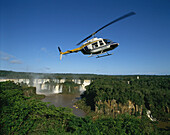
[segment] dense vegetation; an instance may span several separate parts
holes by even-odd
[[[79,93],[79,84],[77,84],[71,81],[67,81],[63,83],[62,93],[67,94],[72,94]]]
[[[63,108],[59,107],[59,108],[52,106],[47,106],[47,103],[44,103],[39,100],[37,100],[33,93],[28,91],[32,88],[24,86],[24,87],[19,84],[16,84],[12,82],[8,81],[9,82],[0,82],[0,100],[1,104],[0,117],[1,121],[0,122],[0,133],[3,134],[62,134],[85,134],[92,135],[115,134],[119,135],[120,134],[159,134],[158,130],[154,127],[152,123],[145,119],[140,119],[134,116],[131,116],[127,114],[121,115],[114,119],[110,117],[99,118],[94,120],[90,117],[81,118],[74,116],[69,108]]]
[[[90,79],[94,80],[98,75],[92,74],[73,74],[69,73],[71,74],[67,73],[66,74],[62,73],[40,73],[24,72],[18,72],[10,71],[0,70],[0,76],[1,78],[12,79],[38,79],[36,78],[41,79],[64,79],[62,78],[69,79],[74,79],[72,78],[77,79],[83,80],[86,79]]]
[[[90,74],[86,75],[76,74],[53,74],[31,73],[22,73],[10,71],[0,71],[0,77],[10,79],[30,79],[34,78],[53,79],[66,79],[66,81],[63,85],[63,91],[70,94],[69,89],[73,89],[76,94],[78,85],[71,81],[73,78],[82,80],[85,79],[90,79],[94,81],[90,85],[86,87],[86,92],[82,96],[82,100],[80,100],[78,104],[80,108],[88,110],[91,114],[83,118],[74,116],[71,109],[46,105],[49,104],[39,101],[44,97],[36,95],[36,89],[33,87],[29,87],[23,83],[16,84],[10,81],[4,82],[0,82],[0,130],[0,134],[64,134],[94,134],[98,135],[109,134],[117,135],[122,134],[170,134],[169,128],[168,124],[169,124],[170,90],[170,76],[146,76],[144,75],[139,78],[136,76],[116,76],[94,75]],[[95,108],[98,101],[105,102],[110,100],[115,100],[119,104],[125,105],[130,100],[135,105],[142,106],[143,109],[141,117],[139,114],[131,115],[127,113],[121,114],[113,118],[112,116],[104,114],[95,114]],[[151,110],[153,116],[158,121],[152,122],[146,115],[146,110]],[[51,85],[55,85],[55,82],[45,82]]]
[[[101,78],[94,81],[88,86],[87,87],[85,92],[82,96],[88,106],[91,106],[91,109],[94,111],[96,102],[100,100],[102,101],[106,101],[110,100],[115,99],[117,103],[126,104],[128,100],[132,101],[135,105],[143,106],[144,109],[151,110],[152,114],[156,119],[161,120],[168,120],[169,116],[170,98],[170,77],[168,76],[163,77],[161,76],[141,76],[139,80],[133,77],[126,78],[117,80],[112,78],[112,77],[105,78]],[[143,111],[144,115],[147,113]]]

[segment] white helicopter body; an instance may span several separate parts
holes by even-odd
[[[81,52],[86,55],[86,54],[89,55],[89,53],[92,57],[93,54],[102,54],[108,51],[112,50],[118,46],[120,44],[115,42],[114,42],[108,39],[98,38],[94,38],[84,43],[83,45],[90,44],[88,45],[83,48],[82,48]]]
[[[61,47],[58,47],[60,54],[60,60],[62,57],[62,55],[69,54],[69,53],[73,53],[81,51],[82,53],[86,55],[90,55],[89,57],[98,55],[97,56],[96,58],[98,58],[111,55],[114,53],[110,54],[109,55],[108,51],[112,50],[119,46],[119,43],[114,42],[108,39],[98,38],[96,38],[96,37],[89,40],[88,39],[90,38],[103,29],[108,26],[112,24],[125,18],[136,14],[134,12],[130,12],[130,13],[124,15],[120,17],[105,25],[87,37],[77,44],[77,45],[81,45],[79,44],[83,43],[82,46],[79,47],[71,50],[65,51],[67,52],[62,52],[60,48]],[[103,53],[107,53],[106,55],[98,56],[101,54],[105,54]],[[87,39],[89,41],[86,41]]]

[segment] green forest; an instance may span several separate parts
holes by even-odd
[[[170,129],[168,125],[170,119],[169,115],[170,97],[170,76],[141,76],[137,80],[137,76],[99,76],[95,75],[93,79],[94,80],[90,85],[86,87],[86,90],[81,97],[82,99],[77,102],[80,108],[87,112],[87,116],[83,117],[78,117],[73,114],[71,108],[56,107],[53,105],[47,105],[50,103],[45,103],[40,100],[44,98],[44,96],[36,95],[36,88],[18,83],[16,85],[13,81],[0,82],[0,120],[0,132],[2,135],[11,134],[17,134],[46,135],[46,134],[53,135],[78,134],[87,135],[124,135],[129,134],[140,135],[150,134],[157,135],[161,134],[170,135]],[[150,110],[153,117],[157,121],[151,121],[146,115],[147,110]],[[135,110],[125,110],[128,102],[135,107]],[[69,88],[69,84],[74,85],[70,82],[66,82],[66,89]],[[117,106],[113,108],[109,108],[112,104]],[[124,114],[123,112],[120,107],[124,108]]]
[[[90,84],[90,85],[86,87],[86,90],[82,96],[82,97],[86,103],[86,104],[90,106],[92,110],[94,110],[96,104],[99,100],[104,102],[105,101],[112,100],[112,99],[116,100],[116,103],[124,105],[129,101],[130,101],[135,105],[142,106],[144,111],[143,114],[146,114],[145,110],[151,110],[153,117],[154,117],[159,120],[168,120],[169,116],[170,98],[170,77],[168,76],[163,77],[161,76],[141,76],[140,79],[136,79],[133,77],[126,78],[122,79],[117,79],[117,80],[111,77],[105,78],[101,78],[97,79]]]
[[[16,72],[12,71],[0,70],[0,77],[6,79],[36,79],[34,78],[38,79],[36,78],[41,79],[64,79],[62,78],[67,79],[69,80],[74,78],[75,79],[81,79],[79,80],[89,79],[91,80],[92,78],[92,80],[98,77],[100,75],[92,74],[74,74],[64,73],[66,74],[62,73],[41,73],[25,72]],[[101,74],[100,76],[102,76]]]

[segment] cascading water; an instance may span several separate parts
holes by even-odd
[[[63,85],[60,85],[59,89],[59,93],[63,93],[62,92]]]
[[[42,79],[36,78],[38,79],[1,79],[0,81],[14,81],[16,83],[25,83],[29,86],[37,87],[36,88],[36,93],[39,94],[53,94],[62,93],[63,91],[63,87],[64,83],[68,80],[66,79]],[[71,79],[71,83],[72,82],[78,85],[78,89],[80,93],[82,93],[86,90],[85,87],[86,86],[90,84],[91,82],[91,80],[85,80],[75,79]],[[71,86],[68,87],[68,92],[71,92]]]
[[[74,103],[80,98],[80,94],[86,90],[85,87],[86,86],[90,84],[91,80],[85,80],[75,79],[71,79],[71,81],[66,79],[1,79],[0,81],[13,81],[16,83],[25,83],[29,86],[37,87],[36,88],[36,93],[46,95],[46,97],[41,101],[45,102],[49,102],[57,107],[59,106],[72,108],[73,109],[73,113],[78,116],[85,116],[85,113],[77,107],[75,107]],[[79,91],[79,93],[69,94],[70,93],[72,92],[72,89],[74,93],[75,91]],[[64,94],[61,92],[65,91],[68,93],[66,94]],[[56,93],[61,93],[63,94],[58,94]]]

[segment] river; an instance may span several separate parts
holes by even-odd
[[[79,98],[80,100],[80,94],[54,94],[50,95],[46,95],[46,97],[41,101],[46,102],[50,102],[50,105],[53,105],[57,107],[68,107],[73,109],[73,114],[79,117],[84,117],[86,115],[84,111],[81,110],[74,106],[74,104]]]

